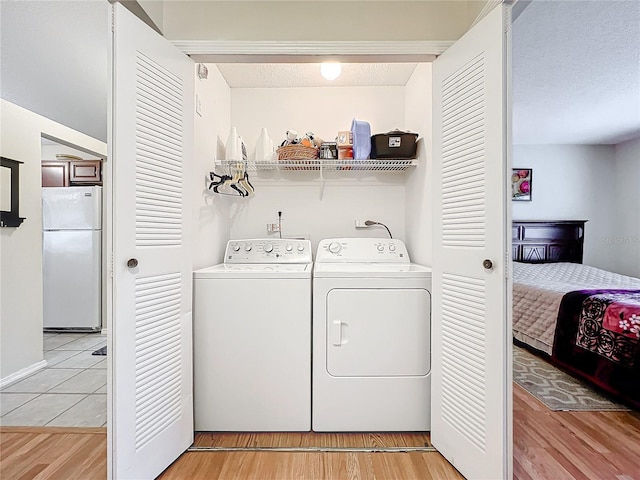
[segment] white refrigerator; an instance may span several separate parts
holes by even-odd
[[[91,331],[101,329],[101,306],[102,196],[102,186],[87,186],[85,187],[46,187],[42,189],[43,225],[43,306],[44,312],[43,325],[46,330],[65,330]]]

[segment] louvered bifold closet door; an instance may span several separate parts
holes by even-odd
[[[114,65],[114,263],[114,346],[113,430],[115,451],[109,463],[114,478],[133,479],[155,478],[193,442],[192,377],[191,281],[192,269],[189,221],[191,216],[189,178],[192,167],[193,133],[193,62],[142,23],[119,4],[115,4]]]
[[[136,178],[135,229],[136,247],[150,250],[181,246],[182,216],[182,122],[181,101],[182,87],[180,79],[138,51],[136,66]],[[182,287],[180,265],[176,264],[173,271],[136,278],[135,296],[136,380],[136,448],[140,449],[180,416],[181,370],[180,326]]]
[[[507,356],[508,347],[506,258],[507,246],[506,211],[506,116],[505,33],[503,19],[507,7],[497,7],[434,62],[434,197],[433,312],[432,440],[435,447],[467,478],[506,478],[511,470],[509,456],[510,429],[508,414],[510,389]]]
[[[481,54],[445,80],[442,85],[442,188],[442,245],[453,249],[460,247],[482,252],[485,246],[485,178],[486,172],[484,142],[485,124],[484,97],[485,65]],[[484,452],[486,441],[486,417],[485,390],[486,380],[485,307],[486,283],[484,278],[476,278],[444,271],[442,279],[442,404],[443,420],[456,428],[458,432]]]

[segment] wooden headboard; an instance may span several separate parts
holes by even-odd
[[[512,253],[514,261],[529,263],[567,262],[582,263],[583,257],[584,231],[586,220],[538,221],[527,220],[523,221],[513,220],[512,225]]]

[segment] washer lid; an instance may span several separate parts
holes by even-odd
[[[213,278],[278,278],[282,279],[287,278],[311,278],[312,263],[305,264],[221,264],[194,271],[193,275],[194,279]]]
[[[432,274],[431,268],[415,264],[391,264],[369,263],[328,263],[320,264],[316,263],[314,269],[314,278],[335,278],[339,277],[354,278],[430,278]]]

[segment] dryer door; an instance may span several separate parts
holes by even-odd
[[[334,289],[327,294],[327,370],[330,375],[337,377],[423,376],[430,372],[430,294],[427,289],[411,288],[403,289]]]

